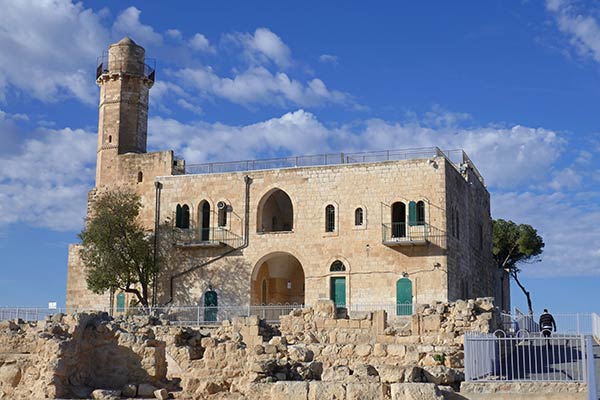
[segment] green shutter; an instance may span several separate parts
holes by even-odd
[[[417,206],[415,201],[410,201],[409,204],[409,226],[413,226],[417,225]]]
[[[331,277],[331,298],[334,302],[337,307],[346,307],[346,283],[344,277]]]

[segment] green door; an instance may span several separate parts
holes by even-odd
[[[210,290],[205,293],[204,300],[204,322],[212,322],[217,320],[218,302],[218,295],[214,290]]]
[[[397,297],[397,315],[412,315],[412,282],[406,278],[402,278],[397,281],[396,287]]]
[[[346,306],[346,286],[345,277],[331,277],[331,298],[335,304],[338,308]]]
[[[117,312],[124,312],[125,308],[125,296],[123,292],[120,292],[117,296]]]

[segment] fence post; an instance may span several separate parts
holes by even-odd
[[[197,309],[197,326],[200,325],[200,307],[198,304]]]
[[[586,356],[587,364],[585,368],[587,375],[588,397],[589,400],[598,400],[598,390],[596,378],[595,363],[594,355],[593,350],[593,341],[592,336],[586,336]]]
[[[576,313],[576,324],[577,334],[582,334],[582,332],[580,330],[580,320],[579,315],[580,317],[579,313]]]

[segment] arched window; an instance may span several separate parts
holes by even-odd
[[[360,208],[360,207],[355,210],[355,226],[362,226],[364,223],[364,215],[363,208]]]
[[[138,174],[137,178],[137,182],[139,183],[143,182],[143,175],[142,171],[139,171]]]
[[[263,196],[259,203],[257,218],[257,232],[261,233],[278,232],[291,232],[293,229],[293,220],[294,214],[292,201],[288,194],[282,190],[277,188],[271,190]]]
[[[330,204],[326,206],[325,211],[325,231],[328,232],[334,232],[335,230],[335,207],[331,204]]]
[[[416,224],[419,225],[425,225],[425,205],[423,201],[418,201],[416,204]]]
[[[202,241],[208,241],[210,237],[210,205],[207,200],[202,200],[198,208],[198,213],[199,219],[198,224],[200,231],[200,236]]]
[[[182,213],[181,220],[181,228],[184,229],[188,229],[189,227],[190,216],[189,207],[187,204],[184,204],[181,209]]]
[[[330,267],[330,272],[339,272],[346,271],[345,265],[344,265],[342,261],[338,260],[337,260],[333,262]]]
[[[182,209],[181,205],[178,204],[176,207],[175,226],[179,228],[181,228],[182,214]]]
[[[108,143],[112,143],[112,135],[109,135],[108,138]]]
[[[218,202],[218,227],[226,227],[227,225],[227,214],[228,208],[227,204],[223,201]]]

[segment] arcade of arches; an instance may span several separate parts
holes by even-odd
[[[272,253],[262,258],[255,267],[252,275],[251,288],[251,304],[256,305],[281,304],[304,304],[305,299],[304,295],[305,289],[305,275],[301,264],[295,257],[288,253],[282,252]]]

